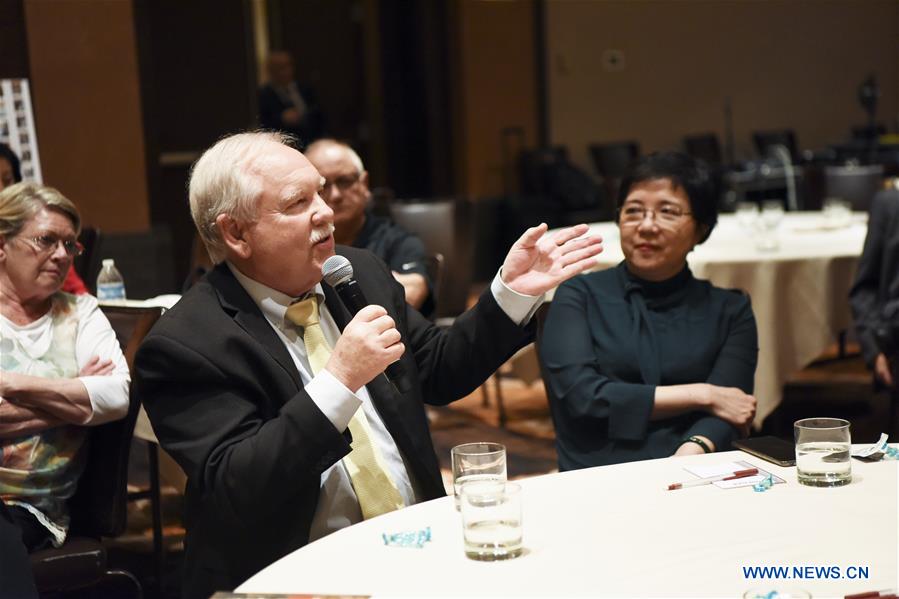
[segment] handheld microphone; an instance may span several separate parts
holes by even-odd
[[[361,310],[369,304],[361,288],[353,277],[353,268],[349,260],[345,256],[335,255],[326,260],[322,266],[323,279],[329,285],[334,288],[347,310],[354,316]],[[384,373],[388,380],[398,391],[405,393],[412,390],[404,366],[398,361],[387,366]]]

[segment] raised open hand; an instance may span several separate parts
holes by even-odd
[[[518,293],[534,296],[540,295],[554,288],[569,278],[597,265],[596,257],[602,250],[602,238],[596,235],[584,235],[590,228],[584,223],[558,231],[550,235],[546,234],[548,227],[544,222],[527,230],[511,248],[503,264],[502,277],[506,285]]]

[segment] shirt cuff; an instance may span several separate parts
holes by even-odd
[[[502,280],[501,273],[501,266],[491,284],[491,291],[498,305],[509,318],[518,325],[524,325],[528,323],[544,300],[545,294],[535,296],[523,295],[509,288]]]
[[[701,435],[711,440],[715,445],[715,451],[719,452],[731,450],[731,444],[736,438],[737,432],[733,425],[717,417],[710,415],[705,415],[690,426],[683,438],[687,438],[694,435]]]
[[[351,419],[362,404],[361,398],[347,388],[326,369],[322,369],[304,388],[307,393],[319,409],[341,434],[346,430]]]
[[[127,414],[129,405],[129,392],[130,376],[117,374],[98,376],[84,376],[78,378],[87,390],[93,412],[84,425],[97,425],[123,418]]]
[[[636,384],[616,382],[610,382],[604,389],[609,401],[609,414],[608,435],[610,439],[629,441],[642,441],[647,438],[649,424],[654,403],[655,385]]]

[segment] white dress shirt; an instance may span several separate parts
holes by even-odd
[[[325,369],[313,376],[300,329],[285,319],[286,310],[295,299],[249,278],[228,262],[229,268],[259,308],[291,355],[307,394],[338,431],[345,432],[354,413],[361,405],[372,430],[372,439],[383,456],[389,475],[397,487],[406,506],[416,503],[415,482],[411,478],[403,457],[377,411],[365,386],[353,393]],[[363,520],[361,510],[351,483],[349,474],[342,460],[322,473],[319,502],[311,524],[309,542],[335,531]],[[524,296],[508,288],[497,274],[490,288],[501,309],[515,322],[520,323],[528,321],[542,301],[543,296]],[[341,333],[323,300],[319,305],[320,324],[328,344],[333,348]],[[323,298],[324,293],[320,282],[312,291]]]

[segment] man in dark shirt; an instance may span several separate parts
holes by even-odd
[[[864,249],[858,268],[855,282],[850,292],[850,303],[864,359],[879,381],[887,387],[894,388],[899,382],[894,378],[899,366],[896,353],[899,346],[899,189],[879,192],[872,203]],[[888,355],[884,343],[893,347],[893,355]]]
[[[358,154],[349,146],[333,139],[322,139],[310,145],[304,153],[326,181],[321,195],[334,212],[335,238],[336,243],[367,249],[384,261],[392,271],[394,278],[403,285],[407,302],[426,315],[433,310],[432,290],[433,284],[426,271],[427,255],[424,245],[420,239],[389,220],[373,214],[369,204],[371,195],[368,185],[368,175]]]
[[[321,136],[324,128],[322,114],[317,104],[316,97],[311,88],[299,86],[295,78],[293,59],[286,51],[275,51],[270,54],[266,65],[269,79],[268,83],[259,89],[259,101],[260,123],[262,128],[282,131],[297,137],[300,149]]]

